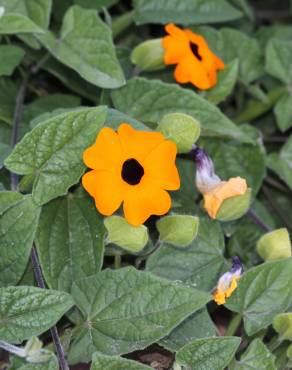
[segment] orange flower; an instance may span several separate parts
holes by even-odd
[[[246,180],[239,177],[231,178],[227,181],[222,181],[216,186],[211,190],[203,194],[204,198],[204,207],[211,218],[215,219],[218,212],[223,202],[227,199],[236,196],[245,194],[247,190],[247,185]]]
[[[171,206],[171,200],[167,190],[177,190],[180,186],[180,181],[175,162],[177,151],[175,143],[166,139],[161,133],[138,131],[123,122],[119,127],[117,132],[110,128],[103,128],[98,135],[95,144],[85,150],[83,157],[84,163],[93,170],[85,174],[82,179],[82,183],[87,192],[95,199],[96,206],[100,213],[107,216],[112,215],[120,206],[123,201],[124,216],[130,224],[137,226],[145,222],[150,215],[162,215],[168,212]]]
[[[239,177],[231,178],[227,181],[223,181],[216,175],[213,162],[204,150],[194,146],[193,152],[194,154],[197,167],[196,174],[196,186],[204,198],[204,207],[211,218],[215,219],[220,208],[224,201],[229,198],[245,194],[248,189],[246,180]]]
[[[175,69],[174,76],[177,82],[182,83],[190,83],[202,90],[208,89],[216,85],[217,81],[217,70],[221,70],[224,69],[224,62],[210,50],[206,41],[203,37],[193,32],[189,29],[183,30],[173,24],[167,24],[165,29],[169,35],[165,36],[162,43],[165,50],[164,61],[166,65],[175,64],[177,65]]]

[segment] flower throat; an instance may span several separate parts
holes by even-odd
[[[135,185],[139,184],[141,179],[144,174],[144,170],[140,163],[136,160],[136,159],[133,158],[126,160],[123,164],[121,173],[122,179],[126,182],[131,185]]]

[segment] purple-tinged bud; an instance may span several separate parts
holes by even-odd
[[[196,174],[196,185],[199,191],[203,194],[209,192],[221,183],[220,179],[215,173],[214,165],[212,160],[204,150],[194,146],[193,151],[197,167]]]

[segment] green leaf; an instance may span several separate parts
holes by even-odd
[[[184,248],[176,248],[166,243],[162,243],[159,249],[148,258],[146,268],[154,274],[171,280],[187,282],[195,286],[201,290],[209,290],[213,288],[217,282],[219,276],[227,264],[223,255],[224,251],[224,236],[220,227],[219,223],[202,218],[200,218],[200,225],[197,237],[190,245]]]
[[[282,180],[286,182],[288,186],[292,189],[292,170],[291,172],[292,164],[292,135],[291,135],[285,144],[284,144],[279,153],[272,153],[268,156],[267,161],[267,166],[277,174]]]
[[[268,262],[253,268],[246,272],[240,280],[237,288],[230,298],[228,299],[227,306],[230,310],[237,312],[243,315],[245,329],[249,337],[271,323],[275,315],[286,310],[291,302],[292,286],[292,257],[284,260],[273,262]]]
[[[41,363],[28,363],[23,360],[23,359],[16,357],[14,357],[10,356],[9,361],[10,362],[9,366],[9,370],[59,370],[59,366],[58,361],[56,357],[52,351],[52,355],[51,357],[47,362]]]
[[[108,233],[106,241],[107,241],[107,244],[113,243],[122,248],[130,252],[136,253],[140,251],[144,248],[147,243],[149,238],[148,234],[148,230],[146,226],[142,225],[138,226],[133,226],[128,223],[125,218],[118,216],[113,216],[105,218],[104,223]]]
[[[109,108],[108,108],[106,121],[105,125],[114,129],[117,130],[121,123],[127,123],[131,125],[134,129],[145,131],[149,131],[148,127],[142,123],[115,109]]]
[[[181,182],[179,191],[174,192],[172,197],[174,201],[173,208],[177,208],[179,209],[174,211],[179,212],[184,212],[194,214],[197,210],[196,199],[198,198],[199,194],[195,186],[194,181],[195,174],[196,168],[194,161],[181,159],[182,158],[177,158],[176,163],[180,177]]]
[[[13,285],[19,281],[25,271],[36,230],[40,211],[40,208],[34,204],[30,195],[24,196],[15,192],[0,192],[0,253],[1,257],[0,262],[0,286]]]
[[[276,370],[275,363],[275,357],[267,348],[260,339],[256,339],[251,342],[248,348],[241,357],[239,361],[235,364],[234,370],[251,370],[255,369],[260,370]]]
[[[203,308],[192,315],[185,320],[170,333],[170,335],[164,338],[160,342],[160,344],[167,349],[173,352],[175,352],[182,348],[182,347],[195,339],[216,336],[216,327],[212,321],[208,312],[206,308]]]
[[[292,96],[288,93],[284,95],[276,102],[276,103],[274,107],[274,112],[279,129],[283,132],[287,131],[288,129],[292,127]]]
[[[189,215],[170,215],[162,218],[157,221],[156,225],[159,232],[159,237],[161,241],[177,246],[184,247],[190,244],[196,237],[198,232],[199,224],[199,218]]]
[[[93,9],[95,9],[99,11],[103,9],[105,7],[110,7],[116,4],[120,0],[74,0],[74,3],[84,8]]]
[[[279,314],[274,318],[273,323],[273,327],[279,335],[281,341],[283,340],[287,340],[291,341],[292,339],[292,312],[287,312],[289,313],[283,313]]]
[[[215,23],[224,22],[237,19],[241,17],[242,13],[232,6],[225,0],[191,0],[183,2],[179,0],[134,0],[135,18],[137,24],[152,23],[160,23],[165,24],[170,22],[184,24],[182,25],[209,23]]]
[[[42,28],[47,28],[49,24],[50,14],[51,9],[52,5],[52,0],[0,0],[0,6],[3,6],[5,9],[5,13],[11,13],[20,14],[30,19],[37,25]]]
[[[216,86],[206,92],[206,99],[214,104],[218,104],[225,100],[232,92],[236,83],[238,75],[239,67],[239,61],[240,60],[236,59],[226,65],[223,71],[218,72],[218,81]]]
[[[222,58],[225,63],[231,63],[237,58],[239,62],[239,68],[238,73],[240,78],[245,84],[249,84],[264,74],[263,64],[264,64],[262,52],[259,44],[257,40],[238,30],[231,28],[222,28],[219,32],[213,28],[203,26],[205,27],[196,27],[194,32],[204,35],[211,49]],[[224,72],[220,72],[219,75]]]
[[[100,271],[103,262],[104,244],[104,238],[105,230],[103,224],[103,219],[96,210],[90,199],[83,194],[71,193],[66,197],[58,198],[44,206],[41,214],[36,237],[36,242],[43,273],[46,281],[50,288],[61,290],[70,291],[73,282],[84,277],[90,276]]]
[[[39,36],[38,38],[42,43],[59,61],[75,70],[86,80],[97,86],[105,88],[116,88],[125,84],[123,73],[116,56],[113,42],[112,41],[111,32],[107,25],[102,21],[95,10],[87,10],[74,5],[66,12],[59,38],[57,38],[50,32]]]
[[[265,68],[268,73],[272,76],[278,79],[285,84],[291,85],[292,81],[292,67],[290,62],[292,55],[292,41],[286,41],[273,38],[269,41],[266,48],[266,63]]]
[[[4,143],[1,143],[0,141],[0,170],[2,169],[4,162],[4,161],[9,154],[10,154],[11,150],[11,146]]]
[[[31,121],[46,113],[47,114],[57,109],[63,108],[65,109],[79,107],[81,103],[81,99],[77,96],[64,94],[51,94],[49,95],[40,97],[36,99],[31,103],[24,106],[23,115],[22,119],[28,126]],[[42,119],[43,122],[46,119]]]
[[[234,138],[240,141],[250,141],[250,139],[237,127],[216,107],[204,99],[194,92],[180,87],[174,84],[165,83],[158,80],[150,80],[135,77],[130,80],[125,87],[112,91],[112,97],[115,108],[128,114],[134,118],[147,122],[156,123],[161,120],[163,116],[169,113],[183,113],[191,115],[201,123],[202,135],[207,136],[217,136]]]
[[[0,120],[10,125],[12,125],[13,113],[14,113],[16,97],[17,96],[18,88],[17,86],[11,79],[7,78],[0,78],[0,103],[1,101],[0,108]],[[3,137],[3,136],[1,131],[1,142]],[[2,123],[0,123],[0,128],[2,125]],[[9,139],[9,143],[10,145],[10,141]]]
[[[39,124],[18,143],[12,153],[5,161],[5,165],[10,171],[24,175],[35,175],[32,194],[34,201],[40,204],[46,203],[50,200],[66,193],[69,187],[77,183],[85,168],[82,161],[82,154],[85,148],[94,142],[96,135],[104,122],[106,115],[106,108],[102,106],[95,108],[84,108],[59,115]]]
[[[266,165],[265,150],[262,144],[255,142],[254,145],[245,144],[239,145],[235,142],[219,140],[207,140],[205,146],[206,150],[214,162],[215,166],[215,171],[222,180],[227,180],[230,178],[239,176],[247,180],[248,187],[252,188],[253,194],[254,195],[258,192],[266,175]]]
[[[31,33],[43,33],[43,30],[36,25],[36,24],[26,17],[20,14],[14,13],[9,13],[5,14],[4,12],[4,15],[0,17],[0,34],[8,34]]]
[[[187,344],[177,352],[176,356],[176,360],[180,365],[189,367],[193,370],[223,370],[230,362],[233,358],[237,349],[239,346],[241,339],[237,337],[218,337],[216,338],[209,338],[197,339]]]
[[[95,352],[92,357],[92,363],[90,369],[91,370],[146,370],[150,370],[153,368],[148,366],[147,366],[135,361],[134,361],[117,356],[110,356],[97,352]]]
[[[64,313],[72,307],[73,303],[71,296],[66,293],[26,286],[14,287],[0,288],[0,336],[2,340],[12,343],[19,343],[28,338],[39,335],[47,330],[51,327],[62,317]]]
[[[179,153],[187,153],[192,149],[192,145],[197,141],[200,135],[200,123],[192,117],[188,115],[181,113],[171,113],[162,117],[157,128],[157,130],[163,133],[166,139],[172,140],[176,144]]]
[[[108,354],[119,354],[131,352],[139,348],[143,348],[165,336],[188,316],[206,304],[210,298],[209,294],[197,290],[177,283],[173,283],[156,277],[146,272],[138,271],[131,267],[117,270],[105,270],[95,276],[84,279],[73,285],[72,293],[76,303],[83,315],[85,322],[81,324],[69,354],[70,363],[89,361],[93,352],[98,351]]]
[[[282,228],[275,230],[273,230],[263,235],[257,242],[256,249],[260,256],[266,261],[276,260],[291,257],[291,243],[288,231],[286,228]]]
[[[0,76],[3,75],[9,76],[14,72],[15,68],[19,65],[25,54],[24,50],[21,48],[17,46],[11,45],[0,45]]]

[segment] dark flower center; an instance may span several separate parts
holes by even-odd
[[[201,55],[199,53],[199,49],[197,45],[197,44],[191,42],[190,45],[190,47],[194,55],[201,61],[202,59]]]
[[[126,160],[123,164],[121,173],[122,179],[126,182],[131,185],[135,185],[139,183],[141,179],[144,174],[144,170],[140,163],[136,160],[136,159],[133,158]]]

